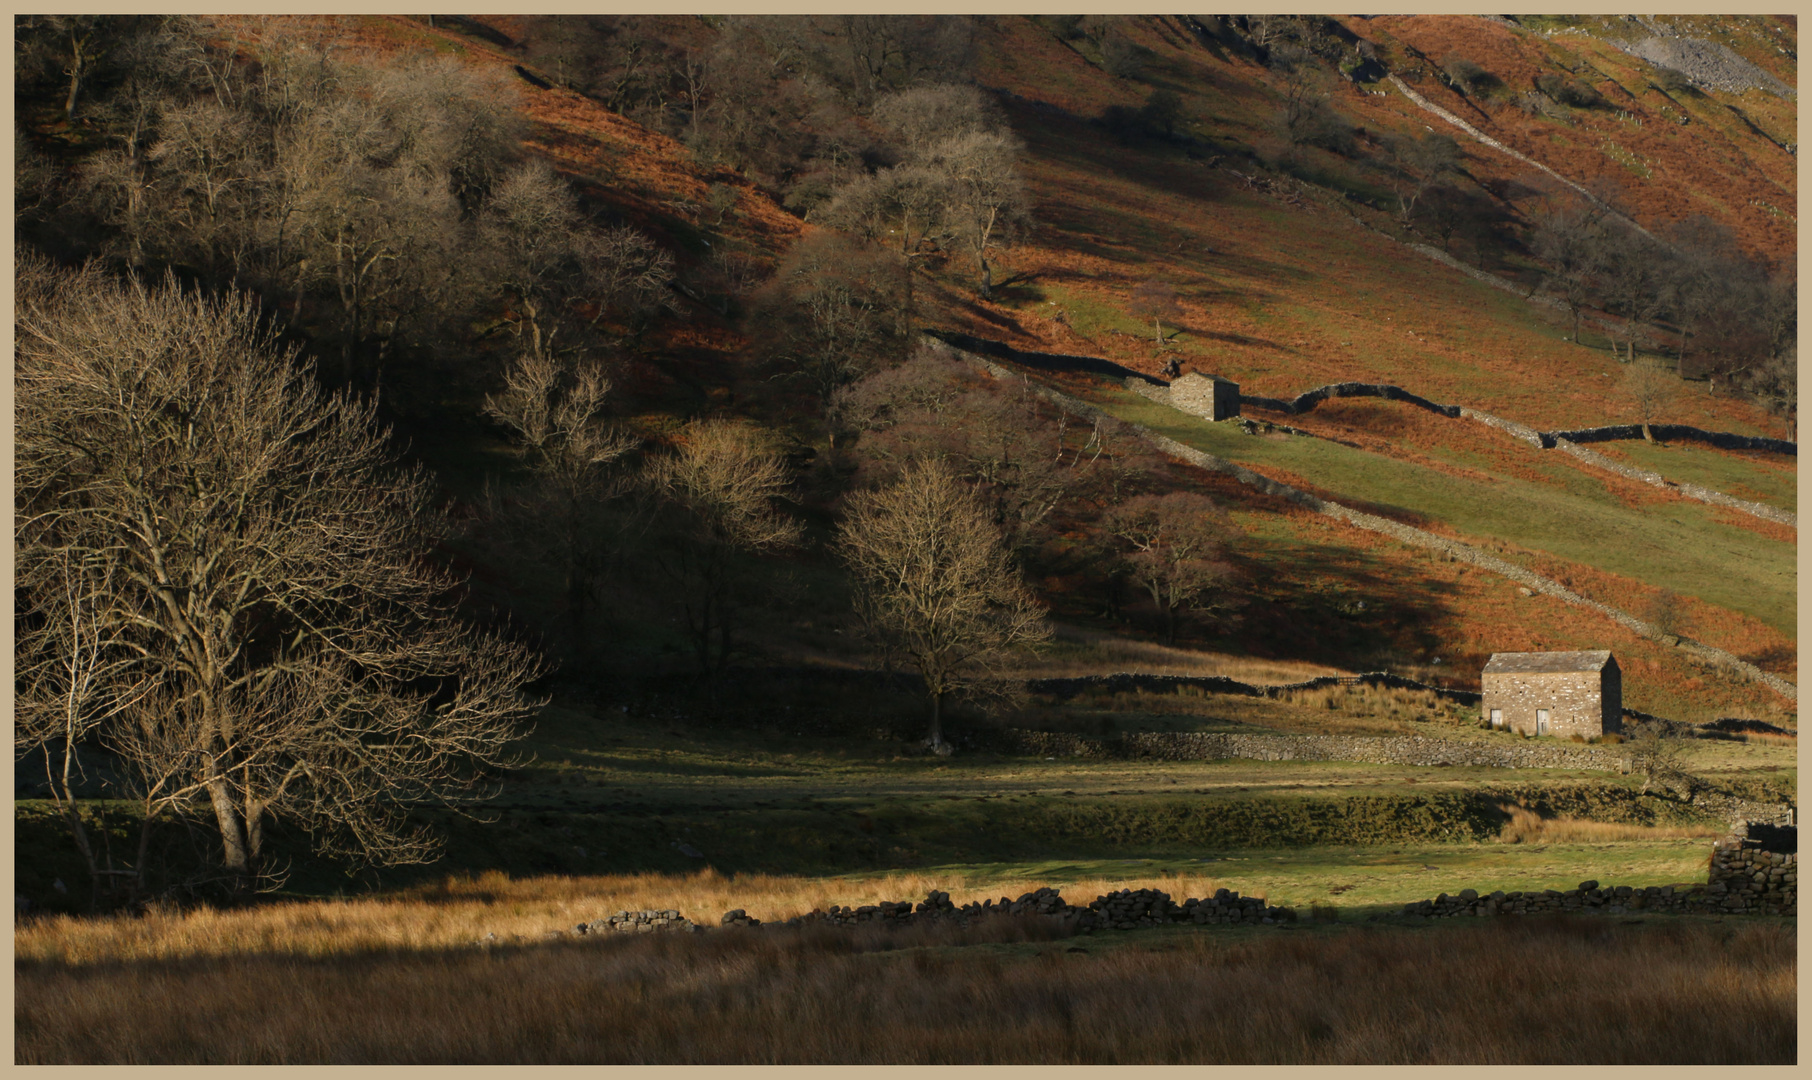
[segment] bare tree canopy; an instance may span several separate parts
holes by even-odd
[[[1007,546],[987,507],[945,463],[936,459],[909,464],[892,487],[851,495],[837,548],[854,575],[856,610],[871,635],[889,651],[907,654],[920,672],[932,705],[928,741],[935,750],[948,752],[942,733],[942,706],[950,694],[984,691],[1004,660],[1017,650],[1046,640],[1050,633],[1041,608],[1011,562]]]
[[[527,458],[528,475],[523,482],[489,492],[487,522],[510,548],[548,560],[563,572],[568,644],[574,659],[585,659],[590,641],[590,611],[598,597],[606,565],[620,539],[620,518],[612,516],[613,505],[631,482],[621,464],[634,442],[612,427],[603,415],[611,385],[596,365],[571,365],[543,352],[526,351],[506,375],[504,391],[486,397],[485,413],[509,430]]]
[[[1014,551],[1025,554],[1048,532],[1050,521],[1060,503],[1081,493],[1095,473],[1104,448],[1099,427],[1079,426],[1020,381],[988,379],[937,347],[921,349],[904,364],[875,373],[841,391],[833,402],[836,422],[857,431],[861,474],[870,482],[894,480],[909,462],[938,458],[973,488]]]
[[[441,530],[425,473],[400,469],[369,403],[319,392],[306,365],[260,328],[253,301],[239,293],[213,300],[165,285],[118,284],[91,270],[65,275],[26,261],[16,314],[16,630],[27,715],[24,744],[92,738],[119,757],[149,819],[163,813],[209,819],[219,831],[226,869],[243,885],[272,870],[263,827],[281,818],[307,829],[320,852],[383,864],[425,861],[437,851],[437,840],[408,825],[406,807],[421,800],[457,803],[474,793],[480,769],[501,764],[531,705],[521,694],[539,663],[520,645],[466,628],[452,610],[453,580],[427,560]]]
[[[747,556],[776,552],[799,544],[802,532],[798,522],[775,506],[790,486],[786,464],[760,430],[746,423],[718,420],[693,421],[680,433],[676,453],[651,463],[645,475],[660,504],[655,561],[675,584],[697,658],[705,674],[721,673],[732,654],[737,613],[751,582]]]
[[[1127,559],[1134,579],[1147,591],[1164,620],[1167,643],[1174,644],[1178,613],[1199,602],[1206,592],[1227,576],[1228,567],[1218,559],[1236,529],[1223,511],[1206,496],[1182,491],[1163,495],[1136,496],[1109,512],[1104,519],[1105,529],[1131,549]]]
[[[782,262],[773,279],[753,297],[753,323],[763,351],[789,369],[784,373],[808,384],[827,414],[837,391],[885,362],[899,358],[910,333],[911,303],[910,282],[904,261],[891,253],[863,247],[833,233],[821,231],[798,242]]]

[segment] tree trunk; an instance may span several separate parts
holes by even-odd
[[[943,691],[934,691],[931,696],[931,720],[929,734],[929,742],[934,749],[944,745],[941,728],[941,708],[944,695]]]
[[[66,121],[72,125],[85,64],[82,41],[72,33],[71,38],[71,64],[69,69],[70,83],[65,105]]]
[[[47,772],[53,796],[84,862],[90,877],[91,891],[98,889],[99,873],[93,850],[71,789],[71,776],[75,748],[65,745],[62,774],[60,781],[51,773],[50,752],[49,747],[45,746]]]
[[[148,887],[147,878],[148,854],[152,826],[154,821],[155,813],[152,807],[147,805],[141,825],[141,830],[128,902],[136,904]]]
[[[225,780],[217,776],[205,785],[215,814],[223,845],[223,862],[236,879],[236,891],[243,891],[249,881],[252,869],[251,859],[240,814]]]

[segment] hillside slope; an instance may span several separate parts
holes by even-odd
[[[912,322],[1030,349],[1098,357],[1153,375],[1167,362],[1237,380],[1246,394],[1285,398],[1330,382],[1382,382],[1549,430],[1638,420],[1623,365],[1605,345],[1622,321],[1587,309],[1580,342],[1544,290],[1544,269],[1526,241],[1535,219],[1575,196],[1555,174],[1657,235],[1700,214],[1754,261],[1790,264],[1796,249],[1795,20],[1783,16],[1645,20],[1396,16],[1283,23],[1161,16],[1087,21],[1013,16],[970,20],[962,76],[984,89],[1022,145],[1030,228],[996,253],[995,289],[978,296],[970,263],[946,250],[911,260]],[[753,654],[788,659],[849,618],[840,575],[824,548],[844,476],[809,391],[777,376],[748,306],[801,241],[827,233],[809,187],[699,149],[696,126],[713,98],[688,65],[748,29],[733,20],[662,16],[612,24],[665,79],[654,103],[611,109],[603,91],[565,88],[563,25],[548,17],[365,17],[289,19],[287,28],[349,55],[443,54],[493,74],[513,88],[525,155],[547,161],[576,191],[593,222],[638,228],[675,259],[672,304],[619,346],[612,371],[615,420],[657,448],[692,417],[751,417],[773,431],[803,480],[798,507],[815,541],[782,562],[808,597],[762,632]],[[1675,604],[1691,634],[1789,679],[1796,678],[1795,532],[1581,465],[1505,435],[1387,401],[1336,401],[1287,422],[1326,439],[1256,437],[1194,421],[1113,387],[1058,378],[1124,415],[1298,487],[1489,549],[1625,611]],[[1214,477],[1170,465],[1158,470],[1163,485],[1212,494],[1245,530],[1234,553],[1240,602],[1194,631],[1202,645],[1264,657],[1394,670],[1465,684],[1493,650],[1612,647],[1624,658],[1629,705],[1700,720],[1735,711],[1784,718],[1780,698],[1596,618]],[[481,413],[511,345],[498,334],[470,333],[460,380],[417,376],[425,407],[399,411],[397,425],[465,513],[523,458]],[[1610,444],[1603,452],[1740,496],[1793,503],[1793,461],[1707,449]],[[787,68],[773,131],[823,129],[847,170],[871,168],[873,119]],[[1792,423],[1728,380],[1674,382],[1656,420],[1791,439]],[[1440,129],[1457,140],[1449,184],[1473,217],[1452,227],[1403,211],[1401,144]],[[1059,528],[1037,586],[1064,617],[1126,631],[1088,578],[1087,519]],[[31,138],[67,162],[98,151],[103,140],[44,100],[20,108]],[[501,607],[551,591],[547,580],[473,548],[457,557]],[[672,633],[625,601],[637,631],[619,649],[625,670],[678,669]],[[1678,329],[1658,317],[1632,336],[1649,359],[1666,361],[1680,345]],[[1401,85],[1507,149],[1484,144],[1417,104]],[[1324,126],[1298,141],[1285,119],[1299,105]],[[1155,329],[1146,297],[1175,297]],[[383,385],[404,385],[409,373],[398,363]],[[1678,76],[1643,56],[1691,68]]]

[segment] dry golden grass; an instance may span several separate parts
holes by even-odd
[[[1409,719],[1420,716],[1445,719],[1476,718],[1476,709],[1453,702],[1430,691],[1359,685],[1326,687],[1293,691],[1284,695],[1283,700],[1299,706],[1324,709],[1345,715],[1394,719]]]
[[[1060,624],[1055,627],[1055,643],[1042,655],[1028,660],[1012,673],[1023,678],[1064,678],[1132,671],[1146,674],[1225,677],[1255,685],[1287,684],[1323,676],[1350,674],[1340,669],[1310,662],[1264,659],[1176,647]]]
[[[1607,844],[1627,841],[1697,839],[1715,840],[1726,831],[1716,825],[1651,826],[1595,821],[1566,817],[1546,818],[1520,805],[1505,807],[1510,817],[1499,835],[1499,841],[1507,843],[1553,844]]]
[[[1052,926],[1004,919],[987,935],[783,930],[572,941],[543,947],[382,953],[315,960],[277,956],[87,968],[21,963],[16,980],[15,1051],[18,1062],[403,1063],[1191,1063],[1792,1063],[1796,1057],[1796,934],[1791,922],[1554,918],[1390,927],[1221,933],[1181,929],[1057,941]]]
[[[333,901],[274,902],[241,909],[201,908],[189,911],[92,918],[59,915],[20,922],[14,933],[16,959],[73,966],[261,954],[316,958],[388,950],[431,950],[468,945],[493,932],[502,941],[539,939],[546,933],[623,910],[676,909],[692,921],[714,926],[723,913],[736,907],[767,923],[836,904],[859,905],[902,900],[921,901],[932,888],[947,891],[956,904],[1022,894],[1047,884],[1060,888],[1071,903],[1085,903],[1112,889],[1154,887],[1178,899],[1211,894],[1218,886],[1214,878],[1194,875],[1061,881],[907,873],[834,879],[763,875],[726,876],[709,869],[689,875],[643,874],[582,877],[549,876],[513,880],[498,871],[387,896]]]

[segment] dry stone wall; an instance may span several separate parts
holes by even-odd
[[[1561,450],[1596,467],[1645,483],[1670,490],[1702,502],[1738,510],[1766,520],[1797,527],[1796,513],[1781,508],[1738,498],[1693,483],[1669,481],[1657,473],[1617,461],[1578,445],[1567,438],[1555,436],[1555,445]]]
[[[1207,761],[1237,759],[1273,761],[1337,761],[1426,766],[1464,766],[1515,769],[1537,768],[1627,772],[1630,766],[1629,754],[1614,748],[1568,744],[1540,744],[1505,736],[1474,741],[1420,736],[1262,735],[1237,733],[1193,733],[1159,732],[1129,733],[1116,740],[1102,740],[1072,733],[1010,729],[993,734],[988,742],[1001,750],[1039,756],[1178,761]]]
[[[1716,845],[1710,859],[1706,882],[1658,886],[1602,885],[1596,880],[1583,881],[1572,890],[1496,891],[1484,895],[1474,888],[1406,904],[1402,914],[1419,919],[1596,911],[1608,914],[1649,912],[1720,914],[1757,914],[1797,916],[1797,861],[1795,828],[1777,829],[1748,822]]]
[[[1707,882],[1663,885],[1603,885],[1591,879],[1570,890],[1480,891],[1471,888],[1404,905],[1401,915],[1414,919],[1527,915],[1568,912],[1619,914],[1634,912],[1779,915],[1797,915],[1796,830],[1745,822],[1717,844],[1710,860]],[[856,906],[832,905],[767,926],[898,927],[929,924],[967,926],[981,920],[1004,917],[1039,917],[1055,921],[1068,933],[1123,931],[1178,925],[1226,925],[1271,926],[1298,921],[1295,910],[1222,888],[1207,896],[1177,901],[1161,889],[1125,889],[1104,894],[1084,905],[1071,905],[1054,888],[1046,887],[1011,898],[954,904],[946,891],[933,890],[918,904],[903,900]],[[547,937],[673,932],[700,933],[704,928],[669,910],[620,911],[604,919],[546,933]],[[756,929],[765,924],[739,908],[723,914],[718,925],[726,929]],[[477,943],[497,944],[495,933]]]
[[[1223,676],[1183,676],[1122,672],[1112,674],[1031,680],[1025,685],[1029,692],[1065,698],[1088,692],[1122,693],[1139,691],[1154,692],[1172,692],[1187,687],[1215,693],[1227,693],[1248,696],[1280,697],[1292,692],[1318,689],[1340,685],[1361,685],[1425,691],[1462,704],[1477,705],[1481,694],[1431,685],[1387,672],[1369,672],[1354,676],[1326,676],[1294,683],[1265,686],[1254,686]]]
[[[1667,441],[1698,441],[1723,449],[1767,451],[1797,457],[1797,444],[1789,441],[1757,436],[1747,436],[1724,432],[1715,432],[1679,424],[1651,424],[1648,431],[1657,439]],[[1547,432],[1543,433],[1544,445],[1551,447],[1564,440],[1577,444],[1610,441],[1625,441],[1645,438],[1640,424],[1626,424]]]

